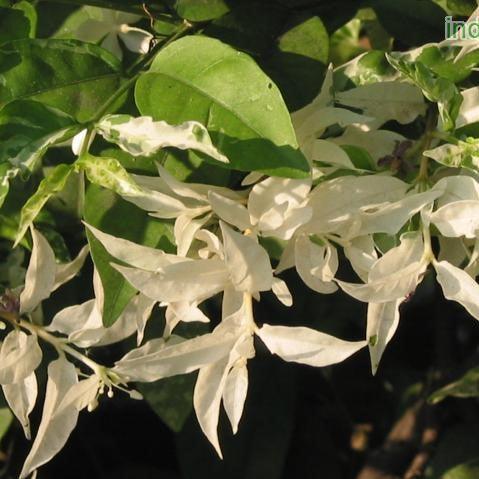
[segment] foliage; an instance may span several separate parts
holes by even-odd
[[[233,456],[237,477],[287,477],[286,451],[293,445],[296,370],[321,379],[324,408],[339,430],[342,417],[335,399],[336,371],[349,367],[365,371],[363,348],[369,350],[371,372],[397,392],[395,414],[381,418],[383,431],[375,431],[377,442],[416,398],[419,411],[438,411],[446,397],[475,398],[479,396],[476,354],[474,320],[479,320],[479,125],[477,76],[479,49],[473,42],[442,38],[444,15],[475,15],[473,2],[420,0],[341,2],[286,0],[235,3],[218,0],[137,3],[110,1],[50,3],[0,1],[0,316],[1,320],[0,381],[5,402],[0,409],[0,440],[7,444],[18,422],[26,439],[34,438],[27,455],[7,465],[5,474],[28,478],[60,452],[74,432],[82,410],[92,411],[119,392],[145,401],[177,435],[179,456],[185,477],[224,477]],[[416,290],[419,303],[429,295],[454,302],[468,321],[446,327],[464,347],[455,365],[462,375],[451,372],[453,360],[432,361],[421,374],[400,363],[382,373],[382,359]],[[317,439],[330,454],[321,471],[328,477],[352,477],[367,460],[368,446],[355,445],[359,436],[352,434],[351,446],[331,447],[327,432],[317,431]],[[439,453],[420,466],[426,477],[475,477],[479,456],[473,453],[445,460]],[[197,465],[207,442],[194,436],[198,449],[185,447],[191,433],[190,410],[219,458]],[[439,323],[414,328],[436,339],[435,348],[442,359],[450,341]],[[282,430],[247,421],[256,415],[271,422],[283,418]],[[356,374],[366,382],[366,372],[352,372],[338,389],[345,388],[345,405],[355,394],[344,385]],[[344,456],[354,450],[362,454],[355,465],[344,465]],[[390,473],[406,475],[414,457]],[[251,441],[258,429],[264,432],[257,449]],[[437,451],[448,450],[449,430]],[[281,455],[260,443],[270,439]],[[237,444],[225,433],[226,417]]]

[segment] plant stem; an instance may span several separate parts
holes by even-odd
[[[146,54],[126,70],[126,75],[127,79],[119,88],[99,109],[88,123],[94,123],[101,119],[108,111],[113,104],[135,84],[143,69],[147,67],[151,63],[158,52],[182,36],[194,26],[185,20],[183,27],[179,29],[176,33],[167,39],[159,42]]]
[[[81,362],[92,370],[96,374],[101,374],[104,367],[73,348],[67,344],[66,344],[64,340],[60,339],[48,332],[42,327],[34,324],[22,319],[15,322],[16,325],[36,335],[43,340],[54,346],[57,351],[61,354],[68,354]]]
[[[429,162],[429,158],[424,155],[424,151],[428,150],[434,137],[434,130],[436,126],[437,120],[437,111],[430,107],[427,115],[425,133],[422,140],[421,145],[422,154],[420,162],[420,168],[415,183],[427,182],[429,175],[428,170]]]
[[[244,302],[246,306],[246,312],[247,324],[250,330],[251,334],[256,333],[257,329],[258,329],[256,324],[254,320],[253,305],[253,299],[251,294],[249,293],[243,293],[244,297]]]

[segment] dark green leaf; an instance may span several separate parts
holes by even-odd
[[[448,397],[458,397],[462,398],[473,397],[479,397],[479,367],[471,369],[458,380],[436,391],[429,397],[429,401],[434,404],[439,402]]]
[[[249,54],[255,58],[260,60],[263,58],[267,60],[276,43],[276,40],[284,30],[284,24],[288,19],[288,11],[272,4],[267,4],[263,2],[251,1],[253,2],[237,3],[228,14],[210,23],[205,29],[205,35],[221,40],[221,41]]]
[[[219,431],[220,441],[224,456],[224,460],[219,460],[210,444],[202,439],[202,434],[196,419],[192,416],[177,436],[177,448],[183,477],[199,479],[255,479],[259,478],[276,479],[283,477],[299,477],[294,475],[283,474],[289,449],[292,445],[292,437],[295,417],[294,410],[296,396],[295,383],[295,370],[280,362],[258,357],[248,363],[249,381],[248,397],[245,406],[244,416],[241,420],[239,430],[235,437],[231,433],[231,428],[224,415],[220,418]],[[335,478],[340,476],[324,474],[317,477]]]
[[[479,442],[477,434],[478,423],[473,419],[467,423],[457,423],[440,434],[440,441],[437,447],[434,455],[428,467],[428,477],[432,479],[476,479],[477,477],[479,456],[478,452],[479,448]]]
[[[179,16],[183,18],[194,22],[198,22],[210,20],[218,18],[228,12],[229,8],[226,1],[220,0],[176,0],[175,5],[175,9]]]
[[[27,100],[18,100],[10,103],[0,110],[0,162],[6,161],[25,172],[31,172],[50,146],[64,141],[74,136],[82,128],[74,123],[72,118],[39,102]]]
[[[16,176],[17,172],[17,169],[12,167],[9,163],[0,163],[0,209],[3,204],[5,199],[8,194],[9,188],[9,182],[11,178]]]
[[[1,408],[0,409],[0,440],[4,437],[10,427],[11,424],[13,419],[13,415],[8,407],[3,407]]]
[[[435,46],[424,47],[421,53],[416,60],[423,63],[440,77],[447,79],[455,83],[459,83],[469,77],[473,70],[479,63],[479,49],[466,54],[456,61],[455,59],[460,50],[458,47],[448,48],[439,48]]]
[[[45,178],[41,182],[36,192],[33,194],[22,208],[18,232],[15,241],[17,245],[45,204],[50,198],[52,196],[63,189],[73,169],[72,165],[60,164],[54,168],[52,172]]]
[[[334,73],[334,83],[335,87],[339,92],[356,86],[384,81],[391,81],[400,76],[389,63],[386,58],[385,53],[381,51],[372,50],[356,58],[354,61],[336,69]]]
[[[350,159],[356,168],[360,170],[367,170],[374,171],[376,168],[375,161],[371,156],[368,151],[363,148],[352,145],[341,145],[341,147],[348,155]]]
[[[116,158],[109,158],[97,157],[89,154],[85,154],[76,162],[76,166],[81,170],[85,171],[89,181],[104,188],[109,189],[121,195],[128,196],[132,196],[142,193],[141,189],[121,164]]]
[[[29,3],[25,1],[20,1],[11,8],[0,8],[0,43],[14,40],[27,38],[35,36],[36,24],[36,15],[35,8]]]
[[[396,69],[415,83],[423,92],[426,98],[438,104],[439,112],[443,125],[446,130],[450,130],[454,128],[456,119],[460,109],[463,98],[455,84],[451,81],[445,78],[438,77],[432,70],[419,61],[415,61],[408,59],[408,54],[393,53],[387,55],[388,60]]]
[[[374,8],[379,20],[383,26],[393,37],[410,46],[417,46],[429,42],[440,41],[444,39],[444,20],[446,13],[443,9],[431,0],[369,0],[368,5]]]
[[[138,385],[139,390],[153,410],[174,432],[179,432],[190,414],[193,406],[193,391],[196,380],[196,374],[187,374],[164,379],[153,383],[143,383]]]
[[[0,48],[0,109],[12,101],[20,99],[35,100],[60,110],[82,121],[89,119],[118,87],[120,78],[118,60],[110,53],[95,45],[71,40],[52,40],[26,39],[3,44]]]
[[[447,0],[447,7],[453,15],[457,15],[470,16],[474,11],[477,7],[477,3],[476,0]]]
[[[206,125],[216,147],[231,160],[230,167],[245,171],[259,170],[275,176],[304,177],[309,174],[309,164],[299,151],[290,117],[279,91],[273,83],[259,68],[250,57],[214,39],[196,36],[184,38],[175,42],[160,52],[153,62],[150,72],[142,75],[136,84],[136,102],[141,113],[176,125],[188,120],[196,120]]]
[[[110,234],[124,238],[145,245],[153,247],[158,247],[169,252],[174,249],[172,235],[172,225],[167,222],[161,221],[151,217],[145,212],[118,197],[111,191],[103,189],[95,185],[91,185],[88,189],[85,200],[85,220],[90,224]],[[91,234],[87,233],[93,261],[99,273],[104,289],[103,322],[105,326],[111,326],[117,319],[136,292],[134,288],[128,284],[121,274],[111,267],[110,263],[116,261]]]
[[[311,102],[318,93],[329,58],[329,37],[325,27],[320,18],[315,16],[307,18],[297,17],[290,22],[294,25],[281,35],[278,41],[277,50],[272,54],[267,62],[268,70],[282,92],[288,105],[291,110],[296,110]]]

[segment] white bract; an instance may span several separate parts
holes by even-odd
[[[379,82],[362,76],[358,59],[336,72],[356,79],[356,87],[336,92],[332,68],[328,69],[320,94],[308,105],[291,115],[299,145],[311,166],[311,174],[297,178],[268,177],[260,171],[233,177],[238,189],[178,180],[160,154],[165,147],[196,151],[217,167],[232,166],[204,125],[193,120],[175,126],[148,116],[106,115],[77,135],[72,142],[77,159],[74,168],[92,182],[109,189],[164,224],[165,231],[171,223],[176,251],[168,252],[109,234],[107,227],[84,224],[91,241],[109,254],[95,260],[93,279],[94,298],[62,309],[44,327],[40,304],[81,269],[89,250],[85,246],[71,263],[59,264],[46,238],[32,228],[32,254],[24,276],[20,258],[11,257],[0,271],[11,287],[0,299],[0,316],[10,325],[0,346],[0,382],[7,402],[30,439],[29,417],[37,398],[36,370],[43,358],[38,339],[51,343],[60,357],[50,363],[42,420],[20,477],[25,478],[61,450],[83,409],[94,410],[104,391],[110,397],[117,388],[139,399],[139,394],[126,388],[128,382],[151,382],[177,375],[198,372],[192,401],[202,431],[221,457],[218,423],[222,404],[235,434],[238,430],[249,386],[248,364],[255,356],[255,338],[284,360],[314,367],[325,367],[341,362],[368,345],[373,375],[399,324],[401,304],[413,294],[431,268],[446,298],[460,303],[474,318],[479,319],[479,287],[475,279],[479,272],[479,147],[476,139],[462,138],[441,144],[446,133],[434,134],[437,123],[415,141],[386,128],[391,120],[407,125],[426,113],[422,88],[400,81],[392,73]],[[346,294],[368,304],[366,330],[358,341],[347,341],[302,325],[315,318],[294,318],[291,326],[264,324],[254,316],[254,304],[270,292],[285,306],[292,306],[294,298],[280,274],[293,267],[306,287],[321,294]],[[103,15],[85,24],[105,29],[103,42],[115,49],[117,33],[128,47],[143,51],[149,37],[125,24],[136,19]],[[158,174],[133,175],[115,158],[95,157],[87,151],[96,133],[133,157],[157,162]],[[110,327],[103,324],[110,284],[101,275],[109,265],[120,280],[137,291]],[[120,342],[136,333],[136,344],[108,369],[81,352],[81,348],[94,348]],[[458,114],[457,128],[478,121],[476,87],[462,92],[463,102]],[[146,327],[155,306],[164,314],[165,326],[160,337],[151,338]],[[187,339],[179,334],[185,323],[211,322],[210,332]],[[208,300],[221,296],[221,317],[208,318]],[[429,159],[439,164],[432,175]],[[420,50],[409,53],[409,59],[419,56]],[[344,271],[349,268],[351,277],[346,280]],[[78,362],[78,370],[68,359]],[[25,275],[24,286],[17,286]]]

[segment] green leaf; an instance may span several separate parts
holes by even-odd
[[[288,19],[288,11],[276,5],[268,3],[256,1],[249,2],[237,2],[229,13],[207,25],[204,32],[206,36],[215,38],[251,55],[256,59],[260,59],[264,58],[267,60],[275,46],[275,42],[284,30],[285,23]]]
[[[429,42],[440,41],[444,39],[444,20],[446,13],[442,8],[430,0],[370,0],[368,3],[375,11],[379,20],[384,28],[394,37],[407,45],[414,46],[421,45]]]
[[[451,14],[455,15],[470,16],[474,11],[477,7],[477,3],[476,0],[447,0],[447,7]]]
[[[95,45],[72,40],[54,40],[26,39],[6,43],[0,46],[0,109],[14,100],[23,99],[35,100],[60,110],[82,121],[89,119],[118,87],[120,79],[119,62],[112,54]]]
[[[137,243],[152,247],[159,247],[168,252],[174,251],[174,243],[171,224],[151,217],[145,212],[118,197],[111,191],[103,189],[95,185],[90,185],[86,193],[84,215],[87,222],[107,233],[133,241]],[[136,292],[118,271],[111,267],[110,263],[116,260],[108,254],[100,242],[87,232],[92,258],[100,276],[104,289],[103,322],[104,326],[112,326]]]
[[[97,123],[97,130],[107,141],[118,144],[122,149],[136,156],[150,156],[167,147],[173,147],[181,149],[191,149],[202,153],[220,162],[226,163],[230,161],[212,145],[207,129],[199,122],[187,122],[177,126],[171,125],[163,121],[158,122],[152,121],[151,117],[134,117],[127,115],[107,115]]]
[[[196,379],[196,374],[187,374],[164,379],[151,383],[140,383],[137,387],[155,413],[175,432],[180,432],[185,422],[191,413],[193,405],[193,392]]]
[[[435,449],[435,453],[428,466],[427,477],[434,479],[477,479],[477,475],[479,455],[478,454],[479,442],[477,434],[477,430],[478,424],[475,419],[471,418],[464,422],[459,422],[455,421],[441,433],[439,443]]]
[[[331,60],[336,65],[341,65],[365,51],[364,47],[359,44],[359,40],[361,29],[361,20],[356,17],[335,32],[331,37]]]
[[[0,162],[7,161],[24,172],[31,172],[50,146],[67,140],[74,136],[81,128],[72,118],[55,109],[46,106],[41,103],[29,100],[18,100],[10,103],[0,110]]]
[[[352,145],[340,145],[343,150],[347,153],[350,159],[354,165],[356,169],[361,170],[365,170],[376,171],[376,165],[374,160],[371,156],[368,151],[361,147],[356,146]]]
[[[438,104],[439,112],[444,129],[449,130],[453,129],[455,125],[455,121],[458,115],[463,99],[458,89],[453,82],[447,79],[439,77],[431,70],[421,62],[410,60],[407,54],[395,53],[386,55],[391,65],[404,75],[411,80],[420,88],[427,99]]]
[[[292,26],[278,38],[277,50],[271,55],[268,62],[268,70],[282,92],[288,105],[291,110],[296,110],[311,102],[318,93],[319,87],[322,81],[329,58],[329,38],[326,28],[318,16],[308,17],[301,16],[291,19]]]
[[[228,12],[229,8],[226,1],[220,0],[176,0],[175,5],[175,10],[180,17],[194,22],[198,22],[216,19],[222,16]]]
[[[269,78],[262,72],[251,58],[214,39],[197,36],[182,38],[167,47],[157,55],[149,72],[142,75],[137,82],[135,94],[137,105],[141,113],[172,124],[177,124],[190,120],[198,121],[207,127],[215,145],[230,161],[230,167],[244,171],[258,170],[270,175],[301,178],[309,175],[309,165],[299,150],[289,114],[277,88]]]
[[[118,160],[114,158],[108,158],[98,157],[88,154],[81,157],[76,163],[77,167],[85,172],[90,182],[111,190],[122,196],[133,196],[142,194],[142,190],[131,177]]]
[[[445,144],[434,149],[425,151],[424,155],[447,167],[454,168],[465,168],[477,172],[479,171],[479,140],[472,138],[467,138],[466,141],[458,141],[457,145],[449,144]]]
[[[469,462],[456,466],[446,472],[442,477],[442,479],[476,479],[479,475],[479,458]]]
[[[56,166],[49,176],[42,180],[37,190],[29,199],[22,208],[21,213],[19,227],[15,242],[15,245],[19,243],[30,226],[47,201],[56,193],[63,189],[73,169],[72,165],[61,164]]]
[[[4,437],[10,427],[11,424],[13,419],[13,415],[8,407],[2,407],[4,408],[0,408],[0,440]]]
[[[446,47],[440,48],[435,46],[424,47],[416,60],[424,64],[440,77],[447,79],[455,83],[461,82],[470,76],[473,70],[479,63],[479,50],[473,51],[464,55],[456,61],[455,59],[460,50],[458,47]]]
[[[18,172],[18,168],[12,168],[9,163],[0,163],[0,208],[1,208],[9,191],[9,180],[16,176]]]
[[[136,174],[149,175],[158,175],[158,170],[155,163],[156,157],[133,156],[125,151],[113,147],[105,149],[100,152],[100,156],[103,157],[113,158],[119,161],[122,166],[127,170]]]
[[[386,58],[385,52],[381,51],[372,50],[361,55],[350,62],[334,70],[334,83],[336,90],[341,91],[352,87],[384,81],[393,81],[399,76],[398,72],[392,67]]]
[[[14,40],[27,38],[35,36],[36,22],[37,21],[35,8],[31,4],[26,1],[20,1],[11,8],[0,8],[0,43]]]
[[[448,397],[457,397],[462,398],[475,397],[479,397],[479,366],[466,372],[461,378],[434,392],[429,398],[429,402],[435,404],[443,400]]]

